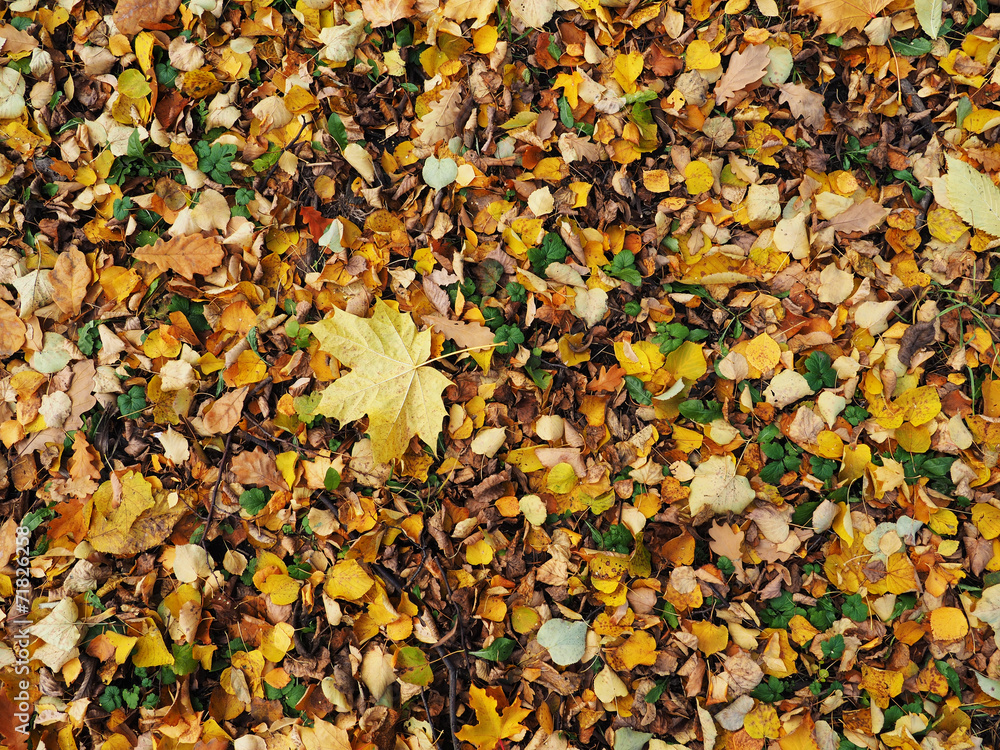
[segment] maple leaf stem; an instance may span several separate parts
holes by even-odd
[[[446,358],[468,352],[494,348],[499,345],[496,343],[492,343],[487,345],[480,345],[461,349],[426,360],[419,366],[422,366],[446,359]]]

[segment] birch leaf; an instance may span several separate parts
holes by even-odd
[[[932,39],[936,39],[940,30],[942,23],[943,0],[915,0],[914,8],[920,25],[923,31]]]

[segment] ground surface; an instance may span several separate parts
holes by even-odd
[[[995,746],[1000,677],[1000,511],[997,271],[1000,18],[983,2],[810,0],[796,7],[768,0],[678,3],[580,0],[289,2],[18,0],[0,11],[0,434],[4,447],[0,590],[4,603],[0,735],[10,748],[27,746],[13,711],[27,666],[34,748],[261,748],[562,750],[566,747],[824,750],[888,747],[959,750]]]

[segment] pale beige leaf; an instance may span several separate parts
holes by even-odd
[[[83,301],[92,278],[91,271],[84,253],[74,248],[60,254],[57,258],[49,278],[52,287],[53,301],[62,312],[71,316],[78,315],[81,311]]]
[[[966,163],[950,155],[946,155],[948,170],[945,180],[949,201],[953,209],[970,225],[996,237],[1000,237],[1000,191],[989,177]]]
[[[441,394],[451,381],[440,372],[426,364],[430,356],[431,334],[429,330],[418,332],[410,316],[395,310],[379,299],[371,318],[361,318],[337,309],[333,317],[307,327],[320,341],[320,348],[352,369],[324,390],[317,412],[345,423],[368,417],[374,459],[384,463],[402,455],[414,434],[433,447],[436,443],[446,412]]]
[[[454,321],[443,316],[433,315],[423,315],[423,321],[431,326],[440,333],[463,348],[488,347],[494,343],[494,333],[489,329],[478,323]]]
[[[172,270],[189,280],[193,280],[195,274],[205,275],[210,273],[222,263],[225,253],[218,238],[194,234],[176,237],[165,242],[161,239],[154,245],[137,249],[133,255],[136,259],[153,264],[162,272]]]
[[[892,0],[800,0],[798,4],[798,15],[809,13],[819,16],[820,22],[816,34],[842,34],[851,29],[861,30],[889,4]]]
[[[715,94],[717,100],[725,102],[727,111],[732,109],[743,97],[747,90],[758,85],[763,78],[770,62],[768,54],[769,47],[765,44],[756,44],[748,47],[742,52],[736,52],[731,57],[726,71],[716,85]]]
[[[113,21],[121,33],[129,36],[138,34],[142,30],[160,22],[164,18],[176,12],[180,5],[180,0],[119,0],[113,14]]]
[[[754,499],[755,493],[746,477],[736,474],[736,466],[733,456],[712,456],[698,465],[690,486],[689,504],[692,516],[697,515],[702,509],[708,508],[719,515],[730,512],[739,513]]]
[[[414,11],[414,0],[361,0],[361,6],[365,17],[371,24],[373,28],[388,26],[396,21],[409,18]]]
[[[432,146],[439,142],[448,140],[456,133],[459,126],[458,119],[463,103],[463,92],[461,84],[456,84],[442,91],[436,102],[430,103],[430,111],[419,120],[420,134],[413,140],[417,145]]]

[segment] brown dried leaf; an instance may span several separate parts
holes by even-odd
[[[839,35],[851,29],[861,30],[889,4],[892,0],[800,0],[798,4],[798,15],[809,13],[816,15],[821,19],[816,34],[834,33]]]
[[[458,321],[454,321],[442,316],[430,315],[424,315],[423,320],[444,336],[465,348],[488,347],[494,343],[494,335],[492,331],[481,324]]]
[[[27,329],[15,310],[5,302],[0,299],[0,357],[6,358],[18,352],[25,343],[25,334]]]
[[[85,254],[74,248],[66,252],[60,254],[57,258],[49,278],[53,293],[53,301],[62,312],[70,316],[77,316],[81,311],[83,301],[86,295],[88,286],[92,280],[92,276]]]
[[[837,232],[850,233],[867,233],[883,222],[890,212],[870,198],[866,198],[865,200],[852,206],[823,224],[822,227],[833,227]]]
[[[793,116],[802,118],[806,126],[813,129],[820,129],[825,125],[826,113],[825,100],[822,95],[811,90],[803,84],[784,84],[779,87],[781,93],[779,99],[781,103],[789,106]]]
[[[136,259],[154,264],[162,273],[172,269],[188,280],[193,280],[195,274],[205,275],[216,269],[225,257],[225,253],[218,238],[199,235],[188,235],[174,238],[168,241],[158,240],[156,244],[138,249],[133,254]]]
[[[205,429],[212,434],[229,434],[241,420],[243,407],[249,388],[245,386],[237,390],[226,394],[218,398],[203,415],[203,424]]]
[[[6,55],[15,54],[32,50],[38,46],[38,41],[30,35],[20,30],[9,24],[0,24],[0,49]]]
[[[180,5],[180,0],[119,0],[113,14],[113,20],[119,31],[126,35],[134,35],[176,12]]]
[[[748,47],[742,52],[737,52],[731,56],[728,68],[716,85],[715,94],[717,100],[725,102],[727,111],[732,109],[743,97],[748,89],[756,87],[762,79],[770,62],[768,55],[768,46],[764,44],[756,44]]]
[[[252,451],[245,451],[235,456],[232,461],[231,471],[239,484],[264,486],[274,491],[285,491],[289,489],[284,479],[277,468],[275,459],[258,446]]]
[[[924,320],[913,325],[905,331],[902,337],[898,354],[898,360],[909,368],[912,356],[935,341],[936,331],[934,323]]]
[[[463,103],[463,95],[462,86],[459,82],[442,92],[440,97],[437,101],[430,104],[430,111],[420,120],[421,132],[414,140],[417,145],[432,146],[441,141],[445,141],[455,134],[460,123],[457,122]]]

